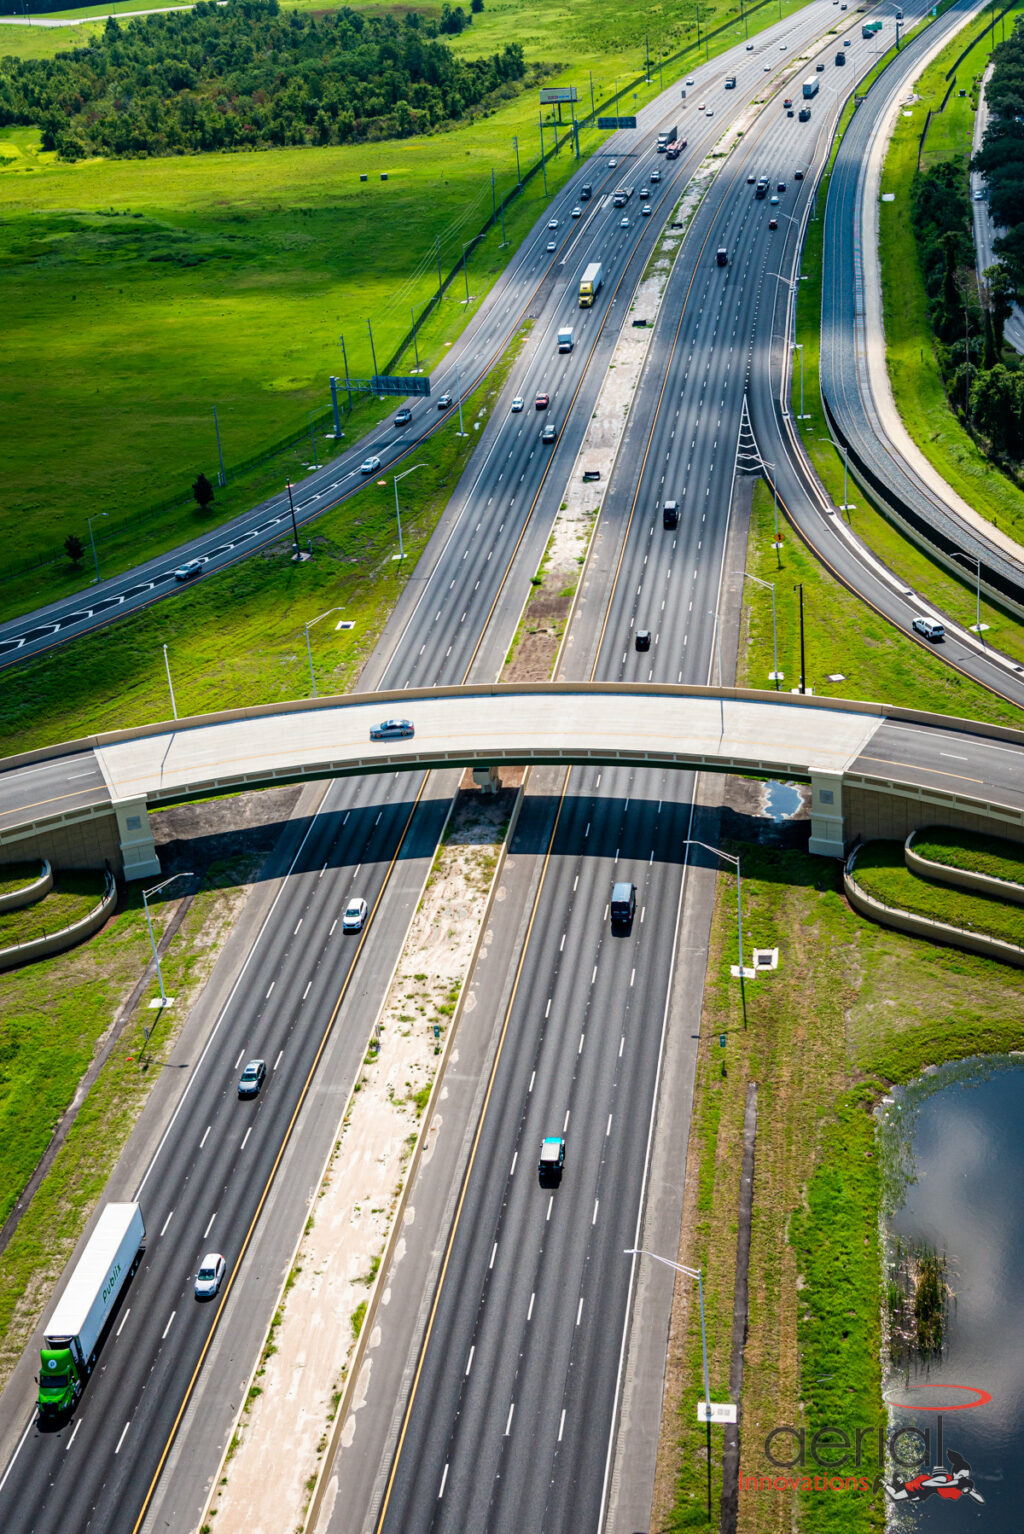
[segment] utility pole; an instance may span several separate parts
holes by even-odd
[[[347,360],[347,356],[343,333],[340,337],[340,341],[343,354],[343,360],[345,371],[345,378],[348,397],[348,409],[350,413],[353,407],[352,393]]]
[[[443,284],[441,264],[440,241],[439,236],[435,234],[437,267],[438,273],[438,303],[442,300]]]
[[[414,344],[415,362],[414,372],[418,374],[422,371],[418,355],[417,325],[415,315],[415,306],[411,306],[412,332],[412,336]]]
[[[176,702],[171,675],[169,664],[168,651],[168,647],[165,642],[162,647],[169,690],[172,707],[172,714],[175,721],[178,718],[176,706]]]
[[[543,116],[539,114],[539,119],[541,146],[541,164],[543,179],[545,200],[548,194],[546,175],[546,166],[544,144]]]
[[[492,223],[497,221],[496,191],[495,182],[495,172],[492,166],[491,173],[492,207]]]
[[[372,322],[368,318],[367,320],[373,365],[373,374],[377,377],[378,370],[372,333]]]
[[[522,187],[518,142],[517,136],[513,136],[513,143],[515,152],[517,172],[517,187],[520,191]]]
[[[219,425],[217,411],[217,406],[212,406],[217,445],[219,464],[219,487],[222,488],[226,485],[226,475],[219,431]]]
[[[313,419],[313,411],[310,411],[310,427],[311,443],[313,451],[314,461],[314,467],[317,471],[319,467]]]
[[[799,583],[793,587],[799,593],[799,620],[800,642],[800,682],[799,691],[802,696],[805,692],[805,650],[804,627],[803,594],[803,584]]]
[[[297,562],[301,557],[298,536],[297,525],[292,493],[292,485],[289,477],[286,484],[293,527],[294,548],[293,559]]]
[[[591,69],[589,73],[591,104],[591,117],[593,118],[596,114],[593,79],[593,74]]]
[[[502,248],[505,248],[508,244],[505,227],[504,210],[504,199],[502,199],[500,206],[500,212],[502,232]]]

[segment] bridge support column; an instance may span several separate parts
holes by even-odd
[[[818,855],[842,858],[845,852],[842,782],[842,774],[819,772],[811,775],[812,800],[811,809],[811,832],[808,851]]]
[[[486,793],[498,793],[501,789],[500,770],[496,767],[477,766],[472,769],[474,782]]]
[[[154,877],[161,872],[160,864],[148,818],[146,799],[115,802],[114,807],[117,820],[123,876],[126,881]]]

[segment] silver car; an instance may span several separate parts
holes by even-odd
[[[409,738],[414,736],[414,725],[407,719],[387,719],[370,729],[370,740],[385,740]]]

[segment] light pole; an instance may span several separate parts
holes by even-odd
[[[844,493],[843,502],[840,509],[847,511],[855,508],[855,504],[849,502],[848,493],[848,447],[843,443],[842,448],[844,467]]]
[[[292,485],[289,477],[286,483],[290,510],[293,527],[294,548],[293,559],[297,561],[301,558],[298,537],[296,517],[292,493]]]
[[[394,482],[396,513],[396,518],[398,527],[399,549],[398,560],[404,559],[404,553],[400,515],[398,489],[399,480],[418,469],[425,466],[424,462],[412,466],[401,473],[394,476]]]
[[[175,720],[178,718],[176,707],[176,703],[172,680],[169,666],[168,647],[165,642],[162,647],[168,684],[172,706],[172,713]]]
[[[466,297],[464,302],[468,305],[470,301],[470,296],[468,282],[468,273],[466,261],[466,257],[467,245],[473,241],[463,243],[462,249],[463,251],[463,261],[465,288]]]
[[[742,981],[745,976],[743,957],[742,901],[741,894],[741,869],[739,856],[730,854],[718,848],[695,839],[688,838],[683,840],[682,845],[687,847],[695,845],[734,864],[736,868],[737,878],[738,951],[739,955],[739,977]]]
[[[811,418],[804,412],[804,374],[803,351],[803,343],[793,343],[793,349],[799,352],[800,356],[800,412],[796,419],[800,420],[805,420]]]
[[[164,986],[161,967],[148,904],[149,899],[176,879],[192,877],[190,872],[183,871],[172,876],[156,886],[142,890],[143,902],[160,991],[160,1003],[152,1002],[151,1007],[159,1006],[162,1010],[175,999],[167,997]]]
[[[981,562],[979,557],[959,550],[953,550],[953,556],[958,559],[974,561],[976,576],[976,624],[969,626],[971,631],[977,633],[980,637],[990,626],[981,622],[980,597],[980,580]]]
[[[744,572],[744,577],[770,590],[771,594],[773,627],[773,661],[774,669],[770,677],[775,683],[775,689],[779,691],[779,684],[782,675],[778,666],[775,585],[747,572]]]
[[[797,583],[794,587],[799,596],[799,622],[800,644],[800,680],[799,691],[801,695],[805,695],[805,661],[804,626],[803,583]]]
[[[707,1522],[711,1522],[711,1408],[706,1340],[706,1332],[701,1268],[692,1269],[645,1249],[625,1249],[624,1255],[646,1256],[669,1267],[686,1276],[697,1281],[700,1308],[704,1391],[703,1412],[706,1429],[707,1488]]]
[[[100,573],[94,535],[92,525],[93,521],[101,517],[108,517],[109,514],[105,513],[95,514],[87,519],[95,567],[95,583],[99,583],[100,579]]]
[[[774,528],[773,541],[777,556],[777,567],[781,569],[781,555],[780,550],[781,542],[778,524],[778,506],[777,485],[775,477],[775,464],[761,459],[761,469],[771,471],[772,477],[771,482],[773,494],[773,524]]]
[[[459,437],[466,437],[467,435],[464,428],[459,369],[458,363],[456,363],[455,371],[456,383],[456,396],[458,405],[459,417]]]
[[[313,666],[311,649],[310,632],[311,627],[334,613],[343,611],[343,607],[337,606],[328,610],[304,625],[312,688],[312,694],[314,698],[318,697],[316,682]]]

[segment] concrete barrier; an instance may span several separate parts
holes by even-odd
[[[77,922],[61,930],[13,947],[0,950],[0,971],[16,968],[33,961],[63,952],[91,937],[106,920],[117,902],[117,885],[109,870],[106,874],[106,888],[103,896],[95,908]]]
[[[43,898],[52,887],[53,877],[50,862],[43,857],[42,862],[43,868],[39,878],[21,887],[6,894],[0,894],[0,913],[22,908]],[[3,868],[0,864],[0,875],[3,875]]]
[[[911,832],[905,843],[904,853],[907,868],[914,873],[948,885],[993,896],[1020,905],[1024,905],[1024,884],[1002,879],[993,875],[961,869],[948,864],[936,862],[923,856],[911,847],[914,838],[943,828],[939,827],[923,827]]]
[[[960,928],[889,905],[864,891],[854,880],[853,871],[857,854],[866,843],[862,843],[851,852],[844,867],[844,892],[849,903],[860,915],[881,925],[945,946],[949,946],[997,960],[1024,969],[1024,948],[981,933]]]

